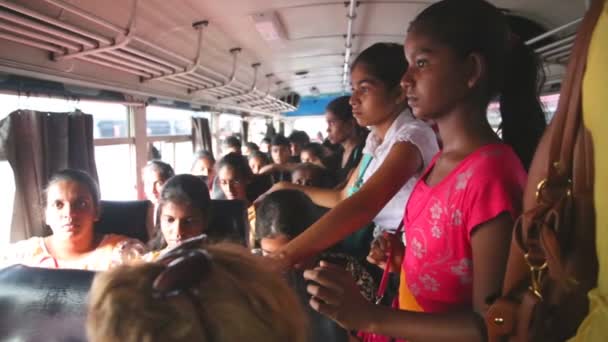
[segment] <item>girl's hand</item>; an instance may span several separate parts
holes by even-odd
[[[367,261],[383,269],[385,269],[388,257],[391,250],[392,250],[392,260],[390,260],[390,272],[396,273],[400,272],[402,262],[405,248],[401,240],[397,235],[384,232],[384,233],[373,240],[371,244],[370,251],[367,257]]]
[[[360,291],[350,273],[340,266],[321,261],[320,266],[313,269],[305,271],[303,275],[305,279],[314,282],[307,286],[307,292],[312,296],[309,303],[313,309],[337,322],[339,325],[348,330],[363,330],[369,322],[370,313],[373,314],[373,304],[369,302],[361,295]]]

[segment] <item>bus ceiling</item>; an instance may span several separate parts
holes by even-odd
[[[349,65],[358,52],[378,41],[402,42],[406,33],[407,25],[428,2],[414,1],[321,1],[317,0],[259,1],[237,0],[226,1],[204,0],[167,1],[159,0],[110,0],[102,2],[79,0],[0,0],[0,72],[134,96],[145,102],[153,98],[160,103],[190,104],[191,108],[204,108],[247,115],[276,116],[314,115],[323,113],[325,104],[333,97],[349,93]],[[527,1],[505,0],[498,3],[509,15],[514,31],[531,45],[543,60],[548,81],[544,91],[551,92],[559,87],[578,24],[586,8],[585,1],[559,1],[549,0]],[[0,76],[0,86],[16,92],[28,89],[11,89],[12,84]]]

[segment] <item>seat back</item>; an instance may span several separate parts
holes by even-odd
[[[137,239],[145,243],[149,240],[147,226],[148,216],[148,212],[151,202],[143,200],[139,201],[112,201],[102,200],[100,205],[101,211],[100,219],[95,223],[95,232],[103,234],[118,234]]]
[[[0,270],[0,341],[22,341],[26,342],[51,341],[86,341],[85,327],[86,311],[86,298],[95,273],[90,271],[32,268],[20,265],[16,265]]]
[[[211,200],[211,212],[207,234],[212,241],[227,241],[232,242],[246,246],[249,232],[249,224],[247,216],[247,210],[245,202],[237,200]]]

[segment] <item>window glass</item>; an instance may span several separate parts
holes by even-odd
[[[318,142],[322,142],[326,135],[327,127],[327,123],[324,116],[311,116],[307,117],[303,117],[295,119],[293,123],[293,130],[305,131],[309,136],[311,141]]]
[[[89,101],[75,101],[63,99],[39,97],[32,97],[0,94],[0,103],[2,103],[2,111],[0,115],[5,116],[18,109],[23,109],[50,112],[70,112],[78,109],[87,114],[93,115],[94,123],[94,138],[115,138],[128,136],[128,107],[120,104]]]
[[[259,145],[266,134],[267,128],[266,124],[267,120],[266,118],[250,118],[249,121],[248,141],[254,142]]]
[[[193,111],[156,106],[148,106],[146,109],[146,118],[147,136],[154,136],[177,135],[191,135],[191,117],[199,114]]]
[[[94,138],[123,138],[129,136],[128,117],[128,107],[124,105],[112,103],[107,103],[87,101],[79,101],[75,107],[85,113],[93,115],[94,123]]]
[[[153,143],[153,145],[161,154],[161,160],[172,166],[176,174],[184,173],[188,173],[190,172],[193,155],[192,142],[188,141],[184,142],[176,142],[158,141]]]
[[[101,195],[102,199],[107,200],[135,200],[137,197],[134,164],[131,159],[131,148],[129,144],[117,145],[95,146],[95,156]]]
[[[224,155],[223,147],[223,143],[226,138],[233,135],[238,137],[242,142],[241,135],[241,119],[239,116],[230,114],[219,114],[219,130],[217,133],[217,138],[219,155]]]
[[[6,245],[10,242],[10,229],[12,221],[13,208],[15,189],[14,177],[12,169],[8,161],[0,161],[0,183],[2,187],[2,196],[0,196],[0,248]]]

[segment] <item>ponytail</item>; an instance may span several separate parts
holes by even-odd
[[[500,109],[502,120],[500,127],[503,141],[511,146],[519,157],[527,171],[529,167],[535,151],[546,125],[545,115],[539,97],[540,89],[544,80],[544,73],[539,60],[533,51],[519,39],[514,39],[506,56],[503,80],[500,91]]]

